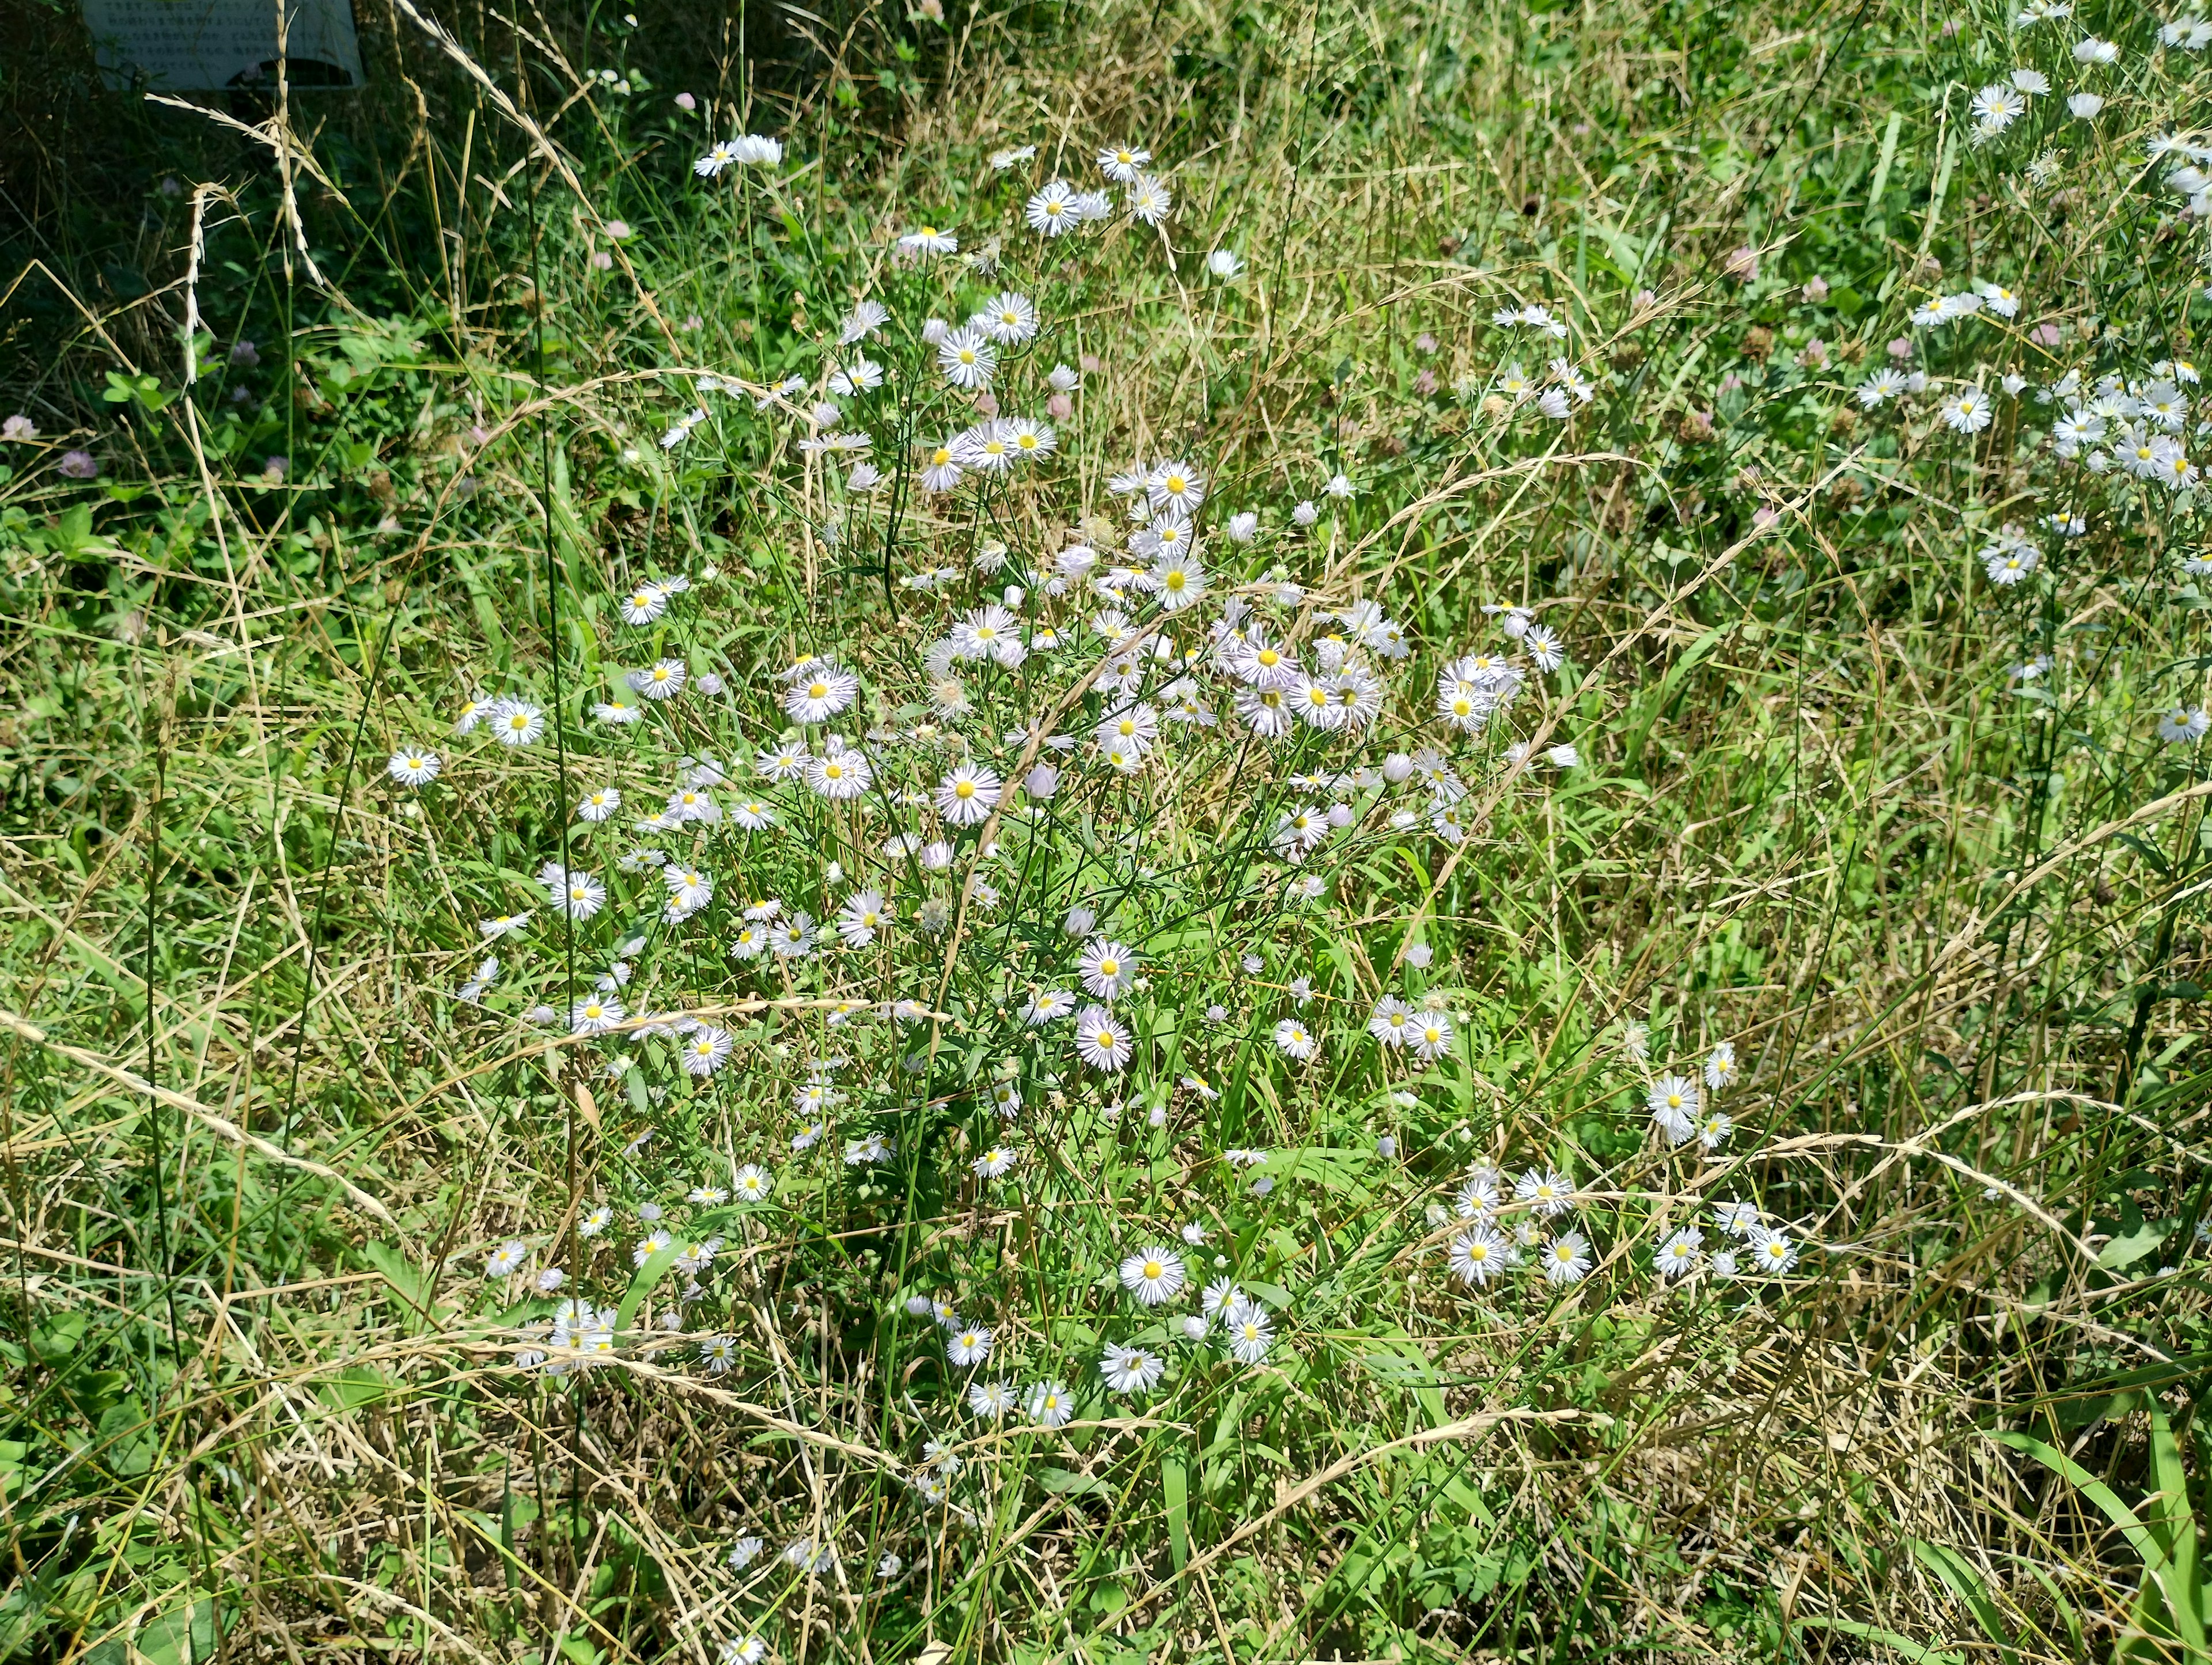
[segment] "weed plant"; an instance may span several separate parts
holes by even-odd
[[[637,56],[631,19],[452,18],[397,0],[375,61],[411,90],[398,152],[285,87],[240,120],[261,161],[143,179],[145,292],[102,299],[64,237],[9,293],[68,327],[15,336],[0,464],[6,1330],[0,1464],[10,1560],[0,1653],[25,1659],[984,1660],[2211,1659],[2195,1513],[2206,1467],[2206,897],[2204,394],[2193,357],[2212,214],[2203,18],[2137,9],[1188,4],[860,14],[785,85],[751,78],[741,42],[691,89]]]

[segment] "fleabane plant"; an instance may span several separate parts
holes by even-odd
[[[704,377],[708,398],[744,399],[787,428],[787,536],[882,596],[896,627],[844,636],[807,631],[784,658],[740,665],[684,645],[731,595],[720,574],[614,574],[620,604],[596,653],[611,671],[569,731],[536,690],[479,693],[451,721],[453,740],[394,753],[389,782],[435,812],[439,794],[559,790],[566,825],[478,927],[502,945],[455,994],[487,1025],[519,1022],[556,1037],[562,1069],[635,1107],[635,1136],[608,1140],[575,1198],[548,1192],[538,1235],[506,1241],[483,1261],[493,1306],[526,1322],[515,1370],[556,1381],[624,1354],[656,1358],[750,1398],[777,1395],[778,1345],[758,1329],[775,1291],[836,1279],[866,1303],[879,1370],[906,1386],[878,1411],[915,1505],[885,1516],[867,1498],[763,1495],[732,1568],[745,1584],[763,1535],[811,1577],[856,1554],[957,1576],[988,1545],[963,1535],[1019,1494],[1008,1453],[1048,1450],[1075,1431],[1186,1419],[1254,1389],[1324,1391],[1340,1332],[1480,1310],[1540,1317],[1592,1275],[1692,1289],[1798,1273],[1802,1232],[1736,1198],[1701,1225],[1702,1192],[1675,1184],[1731,1152],[1735,1052],[1723,1044],[1691,1076],[1646,1073],[1643,1042],[1620,1060],[1650,1102],[1650,1187],[1593,1188],[1538,1097],[1415,1168],[1406,1158],[1471,1090],[1456,969],[1433,957],[1420,904],[1377,915],[1367,890],[1393,865],[1439,884],[1502,814],[1528,819],[1581,770],[1570,642],[1518,602],[1480,609],[1472,637],[1427,641],[1362,580],[1355,479],[1314,458],[1284,454],[1234,477],[1195,447],[1139,449],[1087,428],[1080,404],[1098,357],[1060,351],[1070,261],[1172,258],[1173,193],[1144,150],[1106,145],[1097,190],[1048,179],[997,223],[951,227],[919,210],[880,247],[810,378]],[[1595,396],[1574,363],[1558,357],[1538,405],[1561,422]],[[712,411],[692,406],[664,425],[665,451],[709,443]],[[1533,302],[1498,320],[1551,339],[1566,330]]]
[[[930,0],[885,28],[886,73],[794,94],[738,33],[747,78],[655,104],[635,14],[556,118],[528,97],[464,123],[420,317],[229,285],[248,224],[318,259],[320,201],[197,186],[151,206],[191,264],[100,340],[118,355],[181,293],[182,392],[144,356],[0,420],[0,578],[18,697],[0,718],[9,959],[7,1196],[24,1331],[0,1459],[23,1576],[0,1632],[58,1655],[238,1651],[259,1633],[532,1659],[1168,1661],[1638,1654],[2081,1658],[2101,1629],[2183,1655],[2212,1613],[2162,1526],[2190,1490],[2185,1396],[2203,1343],[2212,828],[2202,327],[2212,313],[2211,22],[2033,1],[1935,22],[1879,8],[1694,21],[1561,9],[1094,8],[1050,64],[958,22]]]

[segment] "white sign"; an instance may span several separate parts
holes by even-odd
[[[274,83],[278,52],[277,0],[83,0],[83,9],[104,80],[110,89],[204,90]],[[287,79],[290,88],[361,86],[366,81],[349,0],[282,0],[285,7]]]

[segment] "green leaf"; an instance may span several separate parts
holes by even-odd
[[[670,1243],[651,1255],[637,1271],[619,1306],[615,1328],[617,1334],[628,1330],[647,1295],[669,1270],[682,1253],[684,1239],[672,1236]]]
[[[1060,1495],[1110,1495],[1110,1488],[1097,1477],[1058,1467],[1046,1466],[1035,1471],[1038,1483],[1045,1491]]]
[[[1409,1389],[1430,1427],[1440,1426],[1449,1418],[1433,1365],[1410,1336],[1399,1330],[1389,1335],[1373,1338],[1368,1349],[1359,1355],[1359,1363],[1382,1382]]]
[[[1183,1461],[1179,1456],[1164,1455],[1161,1461],[1161,1479],[1172,1565],[1179,1572],[1187,1563],[1189,1556],[1188,1505],[1188,1473]]]
[[[2146,1221],[2134,1232],[2115,1237],[2100,1250],[2098,1256],[2098,1265],[2107,1270],[2119,1270],[2133,1264],[2152,1253],[2172,1230],[2172,1222]]]
[[[395,1246],[375,1241],[363,1245],[362,1256],[382,1277],[386,1285],[400,1297],[405,1310],[402,1319],[411,1333],[433,1322],[434,1304],[428,1275]]]
[[[2135,833],[2123,832],[2117,836],[2116,842],[2133,848],[2162,876],[2170,875],[2171,868],[2165,853]]]
[[[135,1639],[136,1650],[151,1665],[192,1665],[192,1662],[214,1659],[216,1652],[216,1626],[214,1603],[204,1601],[190,1604],[181,1610],[153,1617],[141,1626]]]
[[[2001,1430],[1990,1436],[1998,1443],[2025,1454],[2069,1482],[2104,1513],[2129,1540],[2146,1564],[2164,1562],[2164,1547],[2112,1489],[2070,1458],[2027,1433]]]
[[[87,1316],[82,1313],[69,1313],[61,1315],[33,1330],[30,1340],[32,1352],[41,1363],[50,1365],[59,1364],[72,1355],[81,1345],[87,1326]]]
[[[2006,1431],[1990,1435],[2000,1443],[2022,1452],[2069,1482],[2113,1522],[2143,1562],[2145,1571],[2133,1616],[2135,1623],[2149,1636],[2172,1635],[2182,1627],[2168,1616],[2173,1605],[2166,1576],[2170,1571],[2167,1545],[2158,1531],[2144,1522],[2111,1488],[2063,1453],[2025,1433]],[[2202,1659],[2203,1614],[2198,1608],[2185,1622],[2198,1639],[2193,1659]],[[2201,1601],[2194,1570],[2192,1541],[2190,1595]]]
[[[1875,1643],[1891,1650],[1911,1665],[1963,1665],[1962,1656],[1957,1652],[1925,1646],[1889,1630],[1832,1615],[1811,1615],[1793,1620],[1793,1628],[1826,1630]]]
[[[1652,727],[1672,702],[1682,682],[1694,668],[1717,648],[1730,626],[1717,626],[1702,634],[1668,669],[1656,688],[1644,694],[1632,708],[1631,721],[1632,726],[1625,746],[1625,768],[1628,773],[1641,773],[1644,750]]]
[[[1372,1194],[1358,1176],[1376,1161],[1370,1151],[1303,1146],[1272,1154],[1263,1171],[1280,1182],[1293,1179],[1308,1180],[1355,1203],[1366,1201]]]
[[[2017,1658],[2009,1627],[2005,1625],[1982,1579],[1963,1554],[1954,1548],[1915,1539],[1908,1540],[1911,1553],[1966,1605],[1986,1635],[1999,1646],[2000,1656],[2008,1665]]]
[[[2062,1591],[2049,1574],[2030,1559],[2022,1561],[2030,1573],[2043,1588],[2066,1630],[2075,1656],[2086,1657],[2085,1628],[2078,1608]]]
[[[2145,1395],[2151,1426],[2151,1449],[2160,1487],[2155,1506],[2145,1522],[2166,1540],[2171,1565],[2161,1580],[2179,1638],[2192,1660],[2201,1660],[2205,1654],[2206,1626],[2197,1528],[2190,1493],[2186,1469],[2163,1405],[2155,1396]]]
[[[342,1368],[335,1376],[321,1384],[320,1394],[325,1403],[342,1412],[350,1412],[380,1401],[390,1395],[392,1385],[377,1369],[362,1365],[350,1365]]]

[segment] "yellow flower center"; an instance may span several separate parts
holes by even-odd
[[[1098,969],[1101,977],[1110,978],[1118,975],[1118,963],[1110,957],[1099,961]]]
[[[961,781],[955,785],[954,794],[957,798],[965,800],[973,797],[975,791],[974,782],[967,781]]]
[[[1157,1279],[1164,1276],[1164,1267],[1161,1262],[1155,1260],[1146,1261],[1143,1270],[1145,1278],[1148,1279]]]

